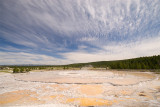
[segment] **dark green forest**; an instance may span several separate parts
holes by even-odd
[[[87,65],[91,65],[95,68],[103,68],[118,69],[160,69],[160,55],[156,56],[144,57],[129,59],[123,60],[107,61],[94,62],[86,63],[72,64],[66,66],[73,67],[82,67]]]
[[[115,69],[151,69],[149,70],[154,69],[160,69],[160,55],[158,55],[156,56],[142,57],[130,59],[121,60],[109,61],[90,62],[88,63],[81,63],[65,65],[35,65],[37,66],[31,65],[25,65],[21,66],[19,65],[5,66],[1,66],[2,68],[4,67],[8,67],[12,69],[13,69],[13,73],[19,73],[28,72],[32,70],[45,70],[43,69],[52,70],[58,70],[58,69],[60,70],[76,68],[81,69],[83,67],[91,65],[94,67],[92,68],[98,68]]]

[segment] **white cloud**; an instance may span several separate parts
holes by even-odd
[[[12,65],[17,64],[43,64],[47,65],[48,63],[48,65],[53,64],[58,64],[56,65],[69,63],[68,61],[61,59],[60,59],[53,57],[45,55],[38,54],[34,54],[22,52],[0,52],[0,57],[1,55],[0,59],[0,63],[1,65],[6,64],[14,64]]]
[[[160,53],[160,37],[156,38],[149,38],[144,40],[140,42],[124,44],[117,44],[103,47],[103,50],[96,51],[91,53],[79,51],[74,52],[64,53],[62,54],[65,58],[73,63],[80,62],[85,62],[102,61],[115,60],[119,60],[133,58],[146,56],[159,55]]]
[[[135,57],[159,54],[160,47],[159,41],[160,41],[159,37],[160,7],[160,0],[144,0],[146,1],[138,0],[115,0],[117,1],[109,0],[42,0],[16,0],[14,1],[2,0],[0,6],[0,26],[2,25],[0,32],[0,38],[6,42],[17,44],[25,48],[26,49],[21,49],[15,46],[9,46],[11,45],[0,47],[0,49],[9,52],[0,52],[0,64],[26,64],[30,63],[39,64],[62,64],[80,62],[86,62],[104,60],[108,60],[123,59]],[[58,54],[67,59],[61,59],[45,55],[41,55],[45,53],[50,54]],[[93,47],[100,48],[92,52],[87,51]],[[38,53],[40,54],[34,54],[34,52]],[[76,50],[75,47],[79,47]],[[63,52],[67,50],[67,52]],[[32,50],[32,54],[30,53]]]
[[[81,41],[90,42],[95,41],[98,39],[94,37],[84,37],[79,40]]]
[[[130,33],[135,32],[139,27],[139,31],[140,30],[147,25],[144,24],[148,24],[150,20],[151,21],[155,22],[155,18],[156,19],[160,18],[156,15],[160,12],[154,10],[158,10],[160,8],[156,5],[159,3],[158,0],[151,1],[147,0],[144,3],[140,0],[118,0],[114,1],[108,0],[75,0],[77,1],[69,0],[65,0],[61,1],[57,0],[47,0],[45,1],[41,0],[37,1],[29,0],[21,1],[23,0],[17,0],[16,3],[16,7],[11,10],[9,6],[13,4],[6,2],[6,6],[9,10],[8,14],[15,14],[17,15],[16,19],[14,16],[9,17],[7,15],[3,17],[7,17],[8,21],[5,22],[6,24],[11,25],[19,30],[26,29],[29,31],[33,31],[35,30],[29,27],[31,26],[35,26],[44,27],[42,28],[46,30],[48,29],[61,34],[68,36],[72,36],[76,33],[82,33],[86,34],[90,32],[95,32],[94,35],[97,36],[97,34],[102,34],[107,36],[107,34],[111,32],[115,29],[119,31],[122,34],[118,36],[120,36],[126,33]],[[14,20],[16,20],[17,17],[20,21],[18,22]],[[20,9],[24,11],[23,12],[19,11]]]
[[[60,53],[61,56],[65,58],[66,59],[57,58],[50,56],[38,54],[34,54],[22,52],[16,53],[18,52],[0,52],[0,64],[53,64],[57,65],[61,64],[80,63],[86,62],[101,61],[118,60],[132,58],[141,57],[146,56],[159,55],[160,51],[160,37],[156,38],[149,38],[144,40],[140,42],[135,43],[121,44],[112,45],[103,47],[103,49],[102,50],[98,50],[94,52],[88,53],[83,49],[88,47],[84,46],[79,47],[79,51],[72,52]]]

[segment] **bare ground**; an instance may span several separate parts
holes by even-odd
[[[72,71],[66,70],[64,71],[55,71],[35,72],[20,74],[16,74],[0,73],[0,106],[41,106],[39,107],[47,106],[45,107],[52,106],[68,107],[81,106],[108,106],[131,107],[135,106],[136,107],[160,107],[160,85],[159,74],[155,74],[148,72],[141,72],[105,71],[96,71],[82,70],[78,70]]]

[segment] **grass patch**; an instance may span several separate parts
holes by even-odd
[[[0,72],[8,73],[12,73],[8,70],[0,70]]]

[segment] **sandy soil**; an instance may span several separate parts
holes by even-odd
[[[51,107],[49,106],[56,107],[66,107],[89,106],[97,106],[104,107],[102,106],[125,107],[123,106],[130,107],[144,107],[142,106],[149,107],[160,107],[160,83],[159,74],[154,74],[149,72],[145,72],[113,71],[100,71],[80,70],[70,71],[66,70],[64,71],[55,71],[33,72],[21,74],[0,73],[0,106],[11,106],[15,107],[20,106],[24,107],[28,106]]]

